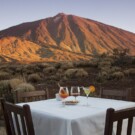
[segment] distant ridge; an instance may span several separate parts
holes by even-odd
[[[99,53],[107,52],[111,53],[113,48],[126,48],[130,49],[130,54],[135,56],[135,34],[115,27],[111,26],[92,20],[80,17],[73,15],[67,15],[63,13],[56,14],[56,16],[32,22],[25,23],[0,31],[0,55],[1,61],[5,61],[9,62],[13,61],[24,62],[30,62],[53,61],[63,61],[68,60],[72,61],[77,60],[90,60],[91,55]]]

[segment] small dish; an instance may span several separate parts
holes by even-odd
[[[75,105],[79,103],[79,101],[71,100],[69,101],[65,101],[65,105]]]

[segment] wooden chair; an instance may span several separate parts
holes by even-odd
[[[37,91],[25,92],[21,92],[17,91],[16,93],[17,103],[22,102],[30,102],[35,101],[44,100],[48,98],[48,95],[46,91],[40,90],[42,91]]]
[[[129,99],[130,92],[129,89],[125,90],[121,90],[113,89],[109,90],[111,89],[107,89],[101,88],[100,91],[100,97],[102,98],[115,99],[120,100],[124,100],[128,101]]]
[[[121,135],[122,130],[123,120],[126,119],[128,120],[127,123],[128,121],[127,125],[128,123],[127,128],[127,134],[125,135],[131,135],[132,133],[132,129],[133,119],[135,116],[135,107],[131,108],[125,109],[117,111],[116,111],[112,108],[107,109],[106,118],[105,126],[104,135],[112,135],[113,127],[113,123],[116,122],[117,122],[117,124],[116,135]]]
[[[23,135],[35,135],[34,130],[32,119],[31,113],[29,105],[23,105],[23,107],[12,104],[7,102],[3,99],[1,99],[1,102],[4,116],[5,120],[6,129],[7,133],[7,135],[22,135],[23,132]]]
[[[129,96],[130,101],[131,101],[135,102],[135,88],[133,86],[132,88],[128,88],[130,92],[130,98]]]

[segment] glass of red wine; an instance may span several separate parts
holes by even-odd
[[[75,97],[75,101],[76,101],[76,97],[79,96],[80,96],[80,88],[76,86],[72,86],[71,89],[71,96],[74,96]]]

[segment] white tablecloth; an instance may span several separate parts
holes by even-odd
[[[105,119],[106,113],[106,109],[111,107],[117,110],[120,109],[131,107],[135,107],[135,103],[131,102],[122,101],[105,99],[97,98],[89,98],[88,101],[90,106],[88,108],[86,105],[86,97],[81,97],[81,96],[77,98],[79,100],[79,104],[75,105],[68,105],[65,107],[63,107],[61,101],[56,101],[56,99],[44,100],[45,101],[31,102],[26,104],[29,104],[31,109],[34,126],[35,131],[36,135],[103,135],[104,133]],[[133,128],[133,134],[135,135],[135,128]],[[74,99],[74,97],[69,97],[70,99]],[[124,131],[122,135],[125,135],[125,131]],[[18,105],[24,105],[22,104],[24,103],[20,104]]]

